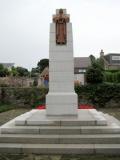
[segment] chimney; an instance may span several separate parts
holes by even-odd
[[[104,56],[104,52],[102,48],[100,52],[100,57],[103,57]]]

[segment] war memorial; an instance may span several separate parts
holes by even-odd
[[[46,110],[40,110],[34,109],[26,113],[19,116],[0,127],[0,153],[26,153],[49,154],[120,154],[120,122],[116,119],[110,115],[99,112],[95,109],[78,109],[78,104],[77,95],[74,90],[74,73],[73,50],[72,22],[71,24],[70,19],[70,15],[68,15],[65,9],[57,9],[55,15],[53,15],[52,22],[50,25],[49,50],[49,92],[46,96]]]

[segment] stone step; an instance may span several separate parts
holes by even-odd
[[[15,122],[16,126],[107,126],[107,124],[105,120],[98,120],[100,121],[92,120],[88,120],[90,121],[84,120],[79,120],[81,121],[77,120],[43,120],[39,121],[41,120],[37,120],[33,119],[35,120],[28,120],[24,122],[25,121],[20,120],[16,120]]]
[[[25,143],[40,144],[98,144],[96,143],[105,144],[120,144],[120,134],[106,134],[88,135],[42,135],[24,134],[1,134],[0,137],[0,143],[22,143],[27,144]]]
[[[27,144],[9,143],[1,143],[0,146],[0,153],[12,153],[19,154],[23,153],[38,154],[71,154],[105,154],[120,155],[120,144],[68,144],[70,145],[66,144]]]
[[[49,134],[47,135],[55,134],[59,134],[57,135],[64,134],[72,135],[81,134],[114,134],[112,133],[116,134],[120,133],[120,127],[118,126],[68,126],[70,127],[66,126],[42,126],[44,127],[36,126],[8,126],[4,127],[1,127],[1,133],[4,134],[42,134],[40,135],[46,134],[44,135]]]
[[[94,109],[88,110],[80,109],[82,110],[78,110],[78,112],[77,116],[66,116],[68,115],[60,116],[46,116],[46,110],[33,110],[15,118],[13,121],[14,123],[15,121],[15,125],[20,126],[105,126],[109,125],[107,123],[106,117],[105,119],[104,114],[98,112]]]

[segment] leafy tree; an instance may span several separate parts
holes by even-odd
[[[33,82],[33,86],[38,86],[38,79],[39,78],[35,77]]]
[[[98,68],[95,68],[94,66],[92,66],[88,68],[86,72],[86,81],[91,84],[92,84],[96,83],[94,84],[98,83],[102,83],[103,81],[103,75],[102,71]]]
[[[38,68],[32,68],[31,73],[31,77],[37,77],[39,74],[39,72]]]
[[[10,73],[8,69],[6,68],[1,64],[0,65],[0,77],[5,77],[9,75]]]
[[[101,57],[98,59],[97,60],[102,70],[105,70],[105,65],[104,61],[102,57]]]
[[[102,59],[100,58],[97,59],[92,55],[89,56],[91,61],[91,66],[96,67],[94,68],[98,68],[103,71],[104,70],[104,66],[103,63],[104,63]]]
[[[16,71],[18,74],[18,76],[23,77],[29,76],[30,75],[28,70],[26,68],[20,67],[16,67]]]
[[[13,73],[12,71],[13,75],[13,76],[26,77],[30,75],[28,70],[26,68],[20,67],[16,67],[15,69],[15,67],[12,69]]]
[[[89,66],[86,72],[86,79],[87,83],[93,84],[96,83],[102,83],[104,78],[103,71],[104,70],[102,65],[101,64],[100,59],[96,59],[95,57],[91,55],[90,57],[91,61],[91,66]]]
[[[11,69],[11,75],[14,76],[18,76],[18,72],[16,67],[13,66]]]
[[[42,59],[38,62],[37,67],[37,69],[39,70],[40,74],[44,69],[45,68],[49,66],[49,59]]]
[[[96,58],[92,55],[89,56],[89,57],[91,61],[91,64],[94,64],[96,60]]]

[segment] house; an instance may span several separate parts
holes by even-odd
[[[89,68],[87,67],[91,65],[91,61],[89,57],[75,57],[74,60],[74,73],[75,83],[78,83],[84,85],[85,83],[85,75],[86,69]]]
[[[85,75],[86,69],[89,68],[87,67],[91,65],[91,61],[89,57],[75,57],[74,60],[74,77],[75,83],[81,84],[84,85],[85,83]],[[42,83],[43,84],[46,86],[48,85],[49,77],[49,69],[47,66],[43,71],[40,76]]]
[[[104,62],[104,66],[105,70],[115,70],[118,69],[116,70],[120,69],[120,53],[109,53],[105,55],[104,54],[104,53],[102,49],[100,53],[100,57],[103,61]]]
[[[0,63],[1,64],[6,68],[10,70],[11,70],[11,69],[14,65],[14,63]]]
[[[44,69],[40,75],[41,83],[41,84],[46,86],[47,87],[48,87],[49,81],[49,68],[48,67],[44,68]]]

